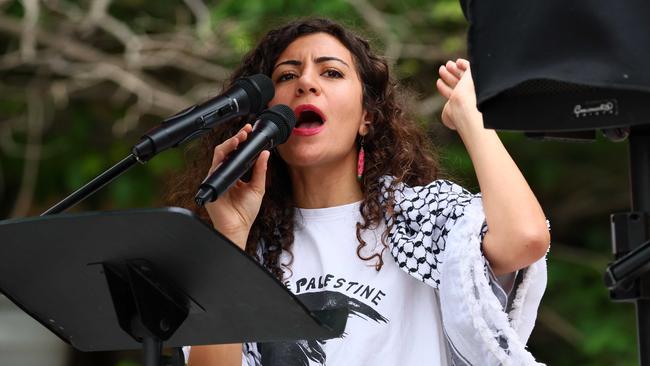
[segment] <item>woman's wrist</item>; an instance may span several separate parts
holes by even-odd
[[[249,233],[249,231],[234,231],[224,230],[214,225],[215,230],[216,230],[225,237],[236,245],[243,250],[245,249]]]
[[[466,145],[477,138],[479,139],[483,138],[487,135],[494,134],[494,130],[485,129],[482,114],[478,110],[474,110],[457,119],[454,124],[459,135]]]

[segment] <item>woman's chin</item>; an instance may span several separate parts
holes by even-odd
[[[351,158],[347,153],[339,151],[333,151],[322,148],[315,148],[318,146],[298,146],[286,144],[279,146],[278,150],[281,156],[290,168],[301,168],[299,169],[310,168],[327,167],[330,169],[336,169],[339,167],[346,166]],[[354,160],[356,163],[356,157]]]
[[[306,168],[315,167],[319,165],[320,161],[316,157],[302,156],[294,157],[288,159],[284,159],[288,166],[294,168]]]
[[[289,166],[294,167],[307,167],[318,163],[321,159],[322,154],[311,146],[286,146],[290,144],[285,144],[285,146],[278,146],[278,151],[283,159]]]

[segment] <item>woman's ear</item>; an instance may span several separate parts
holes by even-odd
[[[364,121],[360,124],[359,131],[359,135],[364,136],[369,132],[370,125],[372,120],[370,113],[366,111],[364,111],[362,117],[362,121]]]

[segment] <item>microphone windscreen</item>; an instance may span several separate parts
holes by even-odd
[[[278,127],[279,131],[276,141],[276,145],[283,143],[289,138],[292,130],[295,126],[297,119],[292,109],[286,105],[282,104],[278,104],[271,107],[259,115],[259,120],[264,120],[272,122]]]
[[[261,74],[254,75],[236,80],[234,84],[242,88],[248,96],[250,107],[250,113],[255,114],[259,113],[270,101],[274,96],[275,90],[273,82],[268,76]]]

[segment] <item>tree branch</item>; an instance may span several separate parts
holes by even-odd
[[[42,138],[45,116],[44,106],[42,100],[35,90],[32,89],[28,91],[27,136],[27,142],[24,152],[24,165],[21,185],[10,217],[14,218],[27,216],[33,200],[38,174],[41,155],[42,142]]]
[[[5,181],[3,168],[1,160],[0,162],[0,202],[4,201],[3,200],[6,188],[5,187]]]
[[[541,306],[540,308],[539,315],[540,323],[544,325],[547,329],[576,348],[580,348],[585,337],[583,333],[579,330],[569,321],[552,309],[546,306]]]
[[[392,63],[396,62],[401,56],[401,43],[396,35],[390,30],[389,23],[386,16],[366,0],[347,0],[348,3],[357,10],[357,12],[373,30],[376,33],[383,37],[386,43],[385,57]]]
[[[21,33],[21,40],[20,51],[23,60],[33,60],[36,55],[36,46],[35,33],[37,25],[39,13],[38,0],[22,0],[25,11],[25,15],[23,19]]]
[[[442,109],[446,100],[441,95],[435,94],[419,102],[416,107],[416,113],[424,118],[429,118]]]
[[[50,48],[57,50],[68,57],[79,61],[94,62],[101,60],[124,66],[124,63],[118,58],[109,55],[88,46],[71,38],[62,36],[58,34],[53,34],[48,32],[44,32],[37,28],[35,28],[32,33],[36,41]],[[14,35],[18,35],[22,34],[22,25],[17,21],[10,17],[4,16],[0,16],[0,31]]]
[[[212,33],[212,28],[210,16],[209,17],[210,12],[206,5],[200,0],[184,0],[184,2],[193,14],[196,19],[196,32],[199,37],[203,39],[209,37]]]
[[[406,58],[410,58],[422,60],[424,61],[439,62],[442,60],[446,60],[455,59],[459,57],[459,53],[449,53],[442,51],[437,47],[430,45],[407,43],[402,43],[401,53],[401,57]]]
[[[607,265],[611,259],[607,256],[597,252],[569,245],[554,241],[551,245],[551,250],[548,255],[559,260],[580,266],[586,267],[599,273],[603,273]]]
[[[87,16],[82,23],[82,28],[87,29],[91,29],[95,26],[99,26],[103,30],[112,35],[122,43],[125,47],[125,57],[128,64],[133,67],[137,67],[139,63],[142,46],[141,38],[146,38],[146,36],[139,36],[132,32],[130,28],[124,23],[111,16],[108,12],[111,0],[94,0],[92,4]]]
[[[139,65],[143,68],[148,68],[168,66],[176,68],[196,75],[205,78],[220,82],[226,79],[230,75],[231,70],[222,66],[188,55],[183,54],[177,50],[163,50],[142,55]]]

